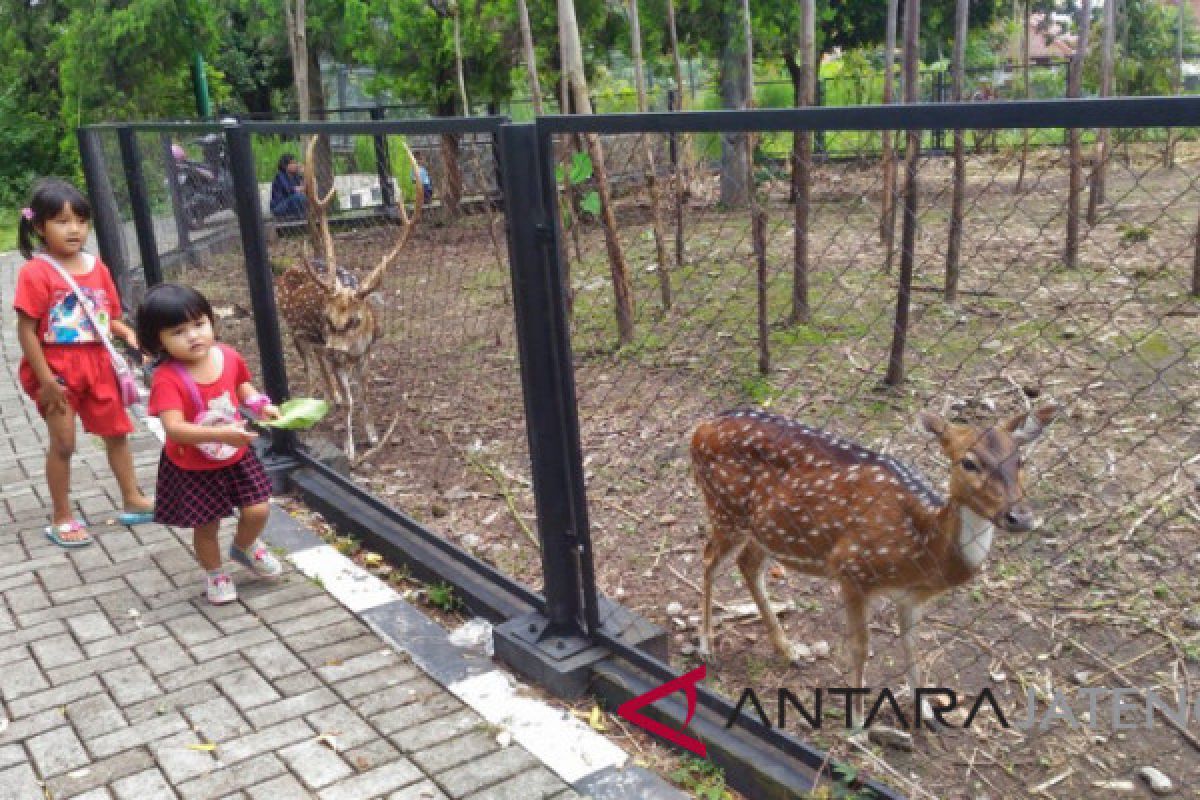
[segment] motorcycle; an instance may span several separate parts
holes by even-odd
[[[207,218],[221,211],[233,208],[233,191],[232,178],[228,168],[223,136],[213,133],[192,141],[202,149],[203,161],[189,160],[183,148],[177,144],[172,146],[175,170],[175,179],[178,186],[183,215],[189,230],[197,230],[203,227]]]

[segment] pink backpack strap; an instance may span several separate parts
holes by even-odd
[[[197,386],[193,378],[184,366],[176,361],[172,360],[167,362],[167,366],[173,369],[180,378],[188,392],[190,400],[194,408],[192,416],[193,419],[204,411],[204,406]]]

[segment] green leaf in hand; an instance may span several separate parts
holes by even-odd
[[[323,399],[302,397],[290,399],[279,406],[280,417],[273,420],[262,420],[262,424],[272,427],[288,430],[306,430],[312,427],[324,417],[329,412],[329,403]]]

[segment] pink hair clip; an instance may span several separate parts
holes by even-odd
[[[34,213],[32,209],[28,207],[26,207],[21,210],[21,214],[24,219],[28,221],[33,221],[34,217]]]

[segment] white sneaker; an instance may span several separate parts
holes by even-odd
[[[206,574],[206,592],[209,602],[215,605],[223,605],[234,601],[238,598],[236,588],[228,574],[222,571],[215,574]]]
[[[231,544],[229,552],[230,558],[236,562],[245,566],[261,577],[269,579],[279,578],[283,571],[283,565],[260,540],[256,540],[244,551]]]

